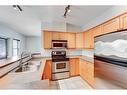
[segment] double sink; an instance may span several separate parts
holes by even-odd
[[[38,70],[41,64],[41,62],[39,61],[30,61],[28,62],[23,64],[18,67],[15,71],[15,73],[29,71],[34,71]]]

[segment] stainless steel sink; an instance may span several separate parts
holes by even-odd
[[[32,71],[38,70],[40,68],[40,64],[34,64],[29,62],[29,63],[18,66],[20,67],[14,72],[19,72]]]
[[[30,69],[28,63],[26,64],[21,66],[14,72],[21,72],[28,71]]]
[[[20,68],[22,67],[18,68],[15,72],[22,72],[22,68]]]

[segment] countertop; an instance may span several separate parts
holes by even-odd
[[[41,64],[39,69],[35,71],[27,71],[18,73],[12,72],[8,74],[4,77],[0,79],[0,89],[8,89],[12,87],[12,89],[14,88],[21,89],[19,88],[24,89],[22,88],[26,89],[28,88],[31,89],[33,88],[29,86],[34,85],[33,90],[34,88],[35,87],[36,90],[37,88],[39,89],[43,89],[43,87],[39,87],[43,85],[42,82],[45,80],[41,80],[43,71],[44,71],[44,67],[45,67],[46,60],[51,60],[51,57],[42,57],[33,59],[30,60],[34,62],[41,61]],[[76,55],[77,56],[73,55],[68,56],[66,57],[73,58],[80,58],[80,59],[88,61],[92,63],[94,62],[94,59],[92,57]],[[40,85],[37,87],[36,88],[35,86],[39,85],[38,84]]]
[[[66,57],[71,58],[79,58],[86,61],[93,63],[94,63],[94,58],[92,57],[80,55],[70,55]]]
[[[79,58],[86,61],[93,63],[94,63],[94,58],[89,56],[77,55],[68,55],[67,58]],[[51,60],[53,58],[49,57],[43,57],[44,59]]]
[[[10,58],[0,60],[0,68],[2,68],[2,67],[10,64],[20,60],[22,58],[18,56],[15,56]],[[29,56],[24,56],[26,57],[22,57],[25,58]]]
[[[22,84],[31,82],[36,81],[40,81],[42,77],[42,74],[44,70],[46,60],[49,60],[46,58],[42,58],[38,59],[32,59],[31,61],[37,62],[35,61],[41,61],[41,64],[39,69],[37,70],[30,71],[20,72],[14,73],[16,72],[12,72],[8,74],[2,78],[0,80],[0,89],[9,87],[14,84],[16,85],[17,84]]]
[[[42,80],[38,81],[35,81],[27,83],[17,84],[12,84],[7,86],[1,89],[25,89],[23,90],[30,89],[48,89],[49,85],[49,80]]]

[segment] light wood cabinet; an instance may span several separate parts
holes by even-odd
[[[94,64],[90,62],[87,62],[86,60],[87,68],[87,74],[86,81],[93,86],[94,84]]]
[[[92,63],[81,59],[80,62],[79,66],[80,76],[92,86],[94,86],[94,64]]]
[[[98,26],[92,29],[93,31],[93,36],[95,37],[103,34],[102,31],[102,26],[100,26],[102,25]]]
[[[84,48],[87,49],[93,49],[94,47],[94,41],[93,30],[91,28],[91,30],[84,32],[83,36],[84,34]]]
[[[52,37],[53,40],[67,40],[67,33],[65,32],[66,33],[62,32],[53,32]]]
[[[84,48],[84,43],[83,32],[79,32],[81,33],[76,33],[76,47],[77,49],[81,49]]]
[[[79,58],[70,58],[69,62],[70,66],[70,76],[74,76],[79,75]]]
[[[54,32],[53,30],[52,35],[52,40],[59,40],[60,38],[60,33],[58,32]]]
[[[68,48],[70,49],[74,49],[76,46],[75,42],[76,44],[76,37],[75,33],[67,33]]]
[[[61,34],[60,32],[60,36],[59,39],[62,40],[68,40],[67,37],[68,33],[66,32],[64,33],[63,31]]]
[[[120,24],[119,17],[115,18],[103,24],[102,25],[102,30],[103,34],[109,33],[112,32],[119,30],[120,26]]]
[[[51,70],[51,66],[52,62],[51,60],[47,60],[45,64],[44,71],[42,76],[42,80],[47,79],[51,80],[52,79],[51,75],[52,76]]]
[[[125,29],[127,29],[127,13],[120,16],[120,30]]]
[[[42,38],[44,37],[44,39],[41,40],[43,41],[44,44],[44,47],[45,49],[50,49],[51,48],[51,43],[52,43],[52,32],[47,32],[47,31],[42,32],[43,34],[42,36],[43,36]],[[44,35],[44,36],[43,35]]]

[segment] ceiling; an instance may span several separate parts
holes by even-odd
[[[41,33],[41,25],[42,27],[45,23],[52,22],[65,22],[76,25],[82,27],[89,22],[99,16],[107,10],[114,6],[75,6],[71,6],[71,11],[72,12],[68,13],[66,20],[63,16],[64,12],[64,8],[67,6],[47,6],[43,5],[45,6],[21,6],[23,10],[23,12],[19,12],[19,11],[13,9],[12,6],[0,6],[0,23],[3,23],[8,26],[12,28],[18,32],[23,34],[27,36],[39,36]]]

